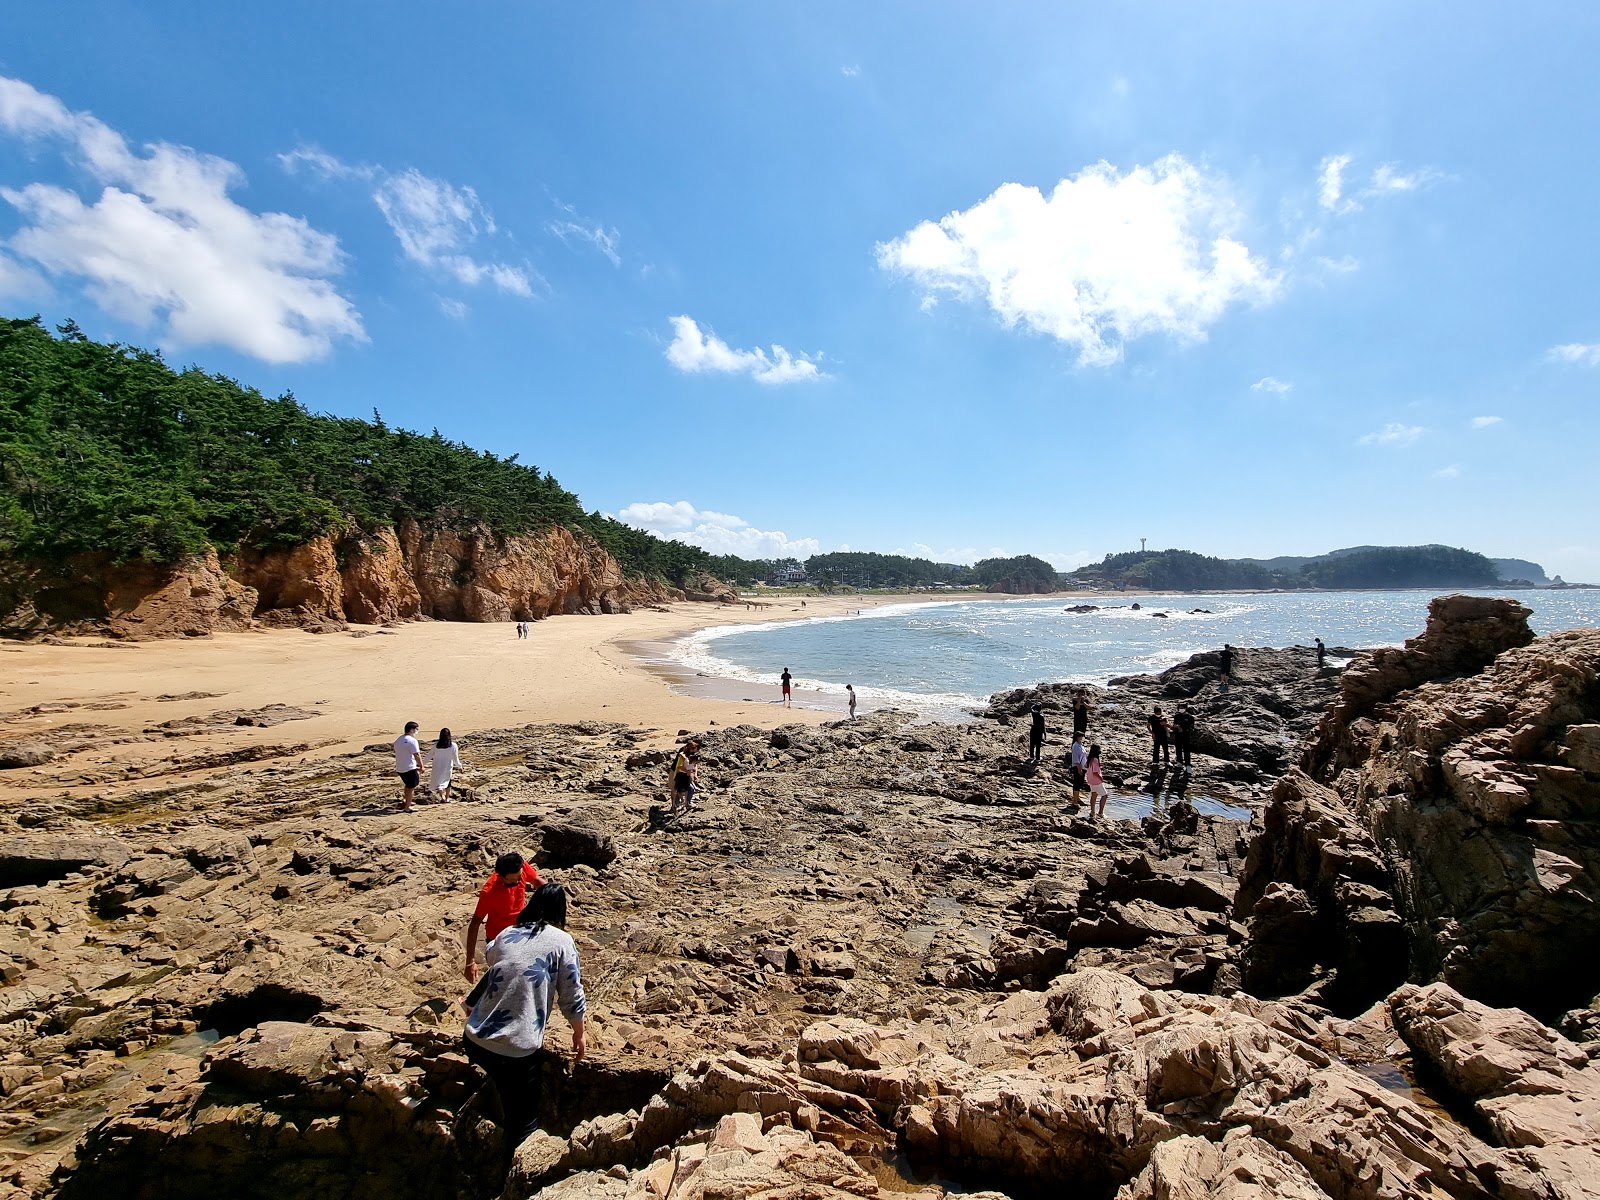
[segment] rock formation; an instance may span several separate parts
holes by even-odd
[[[537,620],[550,615],[628,611],[633,605],[687,598],[731,603],[733,592],[716,580],[694,580],[687,592],[624,576],[616,561],[588,535],[558,527],[527,535],[501,538],[481,529],[461,531],[405,521],[398,527],[319,537],[286,550],[243,550],[223,564],[213,552],[170,566],[141,563],[113,566],[102,556],[80,556],[63,564],[0,564],[0,636],[103,632],[119,638],[201,636],[217,630],[250,628],[254,622],[305,627],[314,631],[419,618],[471,621]]]

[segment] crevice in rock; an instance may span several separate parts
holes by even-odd
[[[322,997],[282,985],[269,983],[263,984],[244,994],[227,996],[199,1011],[193,1016],[202,1030],[213,1029],[223,1036],[236,1036],[246,1029],[269,1021],[304,1022],[325,1009]]]

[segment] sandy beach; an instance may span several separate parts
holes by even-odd
[[[40,766],[0,772],[0,791],[11,794],[107,791],[197,775],[232,763],[206,763],[232,755],[232,762],[335,754],[394,739],[406,720],[417,720],[428,737],[447,725],[460,737],[469,766],[473,731],[537,723],[614,720],[653,731],[652,741],[668,744],[681,729],[743,723],[820,722],[839,717],[837,698],[797,692],[795,708],[782,711],[775,679],[770,690],[731,681],[692,680],[664,665],[647,663],[679,635],[713,625],[805,619],[929,598],[918,596],[842,596],[776,600],[756,607],[687,603],[617,615],[559,617],[532,624],[528,639],[519,641],[511,624],[420,622],[317,636],[293,629],[219,634],[208,638],[119,643],[87,638],[56,644],[0,644],[0,719],[11,739],[43,738],[48,745],[82,747]],[[231,725],[182,735],[160,728],[173,721],[276,704],[295,706],[316,714],[267,727]]]

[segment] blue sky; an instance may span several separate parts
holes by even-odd
[[[1600,344],[1594,114],[1600,110],[1600,7],[1578,3],[748,4],[80,4],[69,23],[39,4],[8,11],[0,69],[0,307],[148,346],[336,414],[370,414],[537,463],[594,507],[719,550],[758,556],[848,548],[923,553],[943,560],[1032,551],[1067,566],[1149,542],[1230,556],[1309,553],[1356,543],[1442,542],[1537,560],[1572,579],[1600,580],[1593,485]]]

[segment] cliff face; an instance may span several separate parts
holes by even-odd
[[[11,564],[0,567],[0,634],[12,636],[102,632],[122,638],[201,636],[220,629],[246,629],[256,622],[317,628],[340,623],[375,624],[419,618],[474,622],[536,620],[553,614],[628,612],[634,605],[684,598],[684,593],[649,582],[625,579],[617,562],[591,537],[559,527],[526,536],[498,537],[485,530],[461,531],[432,529],[407,520],[395,529],[318,538],[288,550],[244,551],[224,565],[214,552],[175,565],[131,564],[112,566],[104,556],[81,556],[60,564]],[[732,594],[695,588],[693,598],[730,599]]]
[[[1403,979],[1440,980],[1479,1000],[1551,1016],[1588,1003],[1600,988],[1600,941],[1600,703],[1600,630],[1581,629],[1535,638],[1526,625],[1528,610],[1514,601],[1455,596],[1433,600],[1427,631],[1400,650],[1378,650],[1355,661],[1341,680],[1341,694],[1307,745],[1303,766],[1279,782],[1241,878],[1236,917],[1250,922],[1244,972],[1248,986],[1270,995],[1297,991],[1320,977],[1327,1000],[1357,1010]]]

